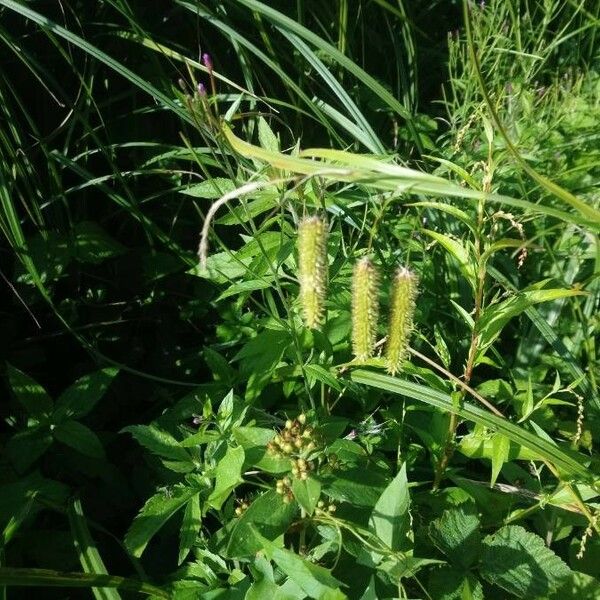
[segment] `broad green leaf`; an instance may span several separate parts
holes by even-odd
[[[374,507],[382,492],[390,481],[379,472],[375,470],[362,467],[356,467],[349,469],[336,471],[335,476],[322,477],[323,490],[333,499],[340,502],[348,502],[359,506]]]
[[[53,416],[54,419],[59,420],[70,418],[79,418],[89,413],[103,396],[115,377],[120,370],[112,366],[98,371],[85,375],[76,381],[61,394],[56,401],[56,407]]]
[[[241,475],[245,457],[244,449],[240,446],[235,447],[228,447],[227,452],[219,462],[216,469],[216,479],[215,486],[213,491],[208,499],[209,504],[216,509],[220,509],[223,503],[227,498],[233,489],[243,480]]]
[[[177,461],[190,462],[190,455],[171,434],[158,428],[154,425],[133,425],[124,428],[120,431],[131,433],[138,443],[151,452],[162,458]]]
[[[501,432],[514,442],[537,453],[540,459],[547,460],[564,472],[590,482],[596,481],[594,474],[586,468],[586,458],[582,455],[571,452],[567,453],[554,444],[524,429],[477,406],[465,402],[457,407],[449,395],[425,386],[379,373],[359,369],[352,373],[353,381],[388,391],[395,394],[406,396],[433,406],[441,410],[457,414],[466,419],[483,425],[495,431]]]
[[[392,551],[406,550],[410,546],[407,537],[410,527],[409,505],[410,501],[406,471],[406,463],[404,463],[398,473],[385,489],[377,501],[370,518],[369,525],[383,543]]]
[[[139,558],[152,538],[174,514],[186,504],[198,492],[196,488],[179,485],[162,490],[150,497],[134,520],[125,537],[125,545],[134,556]]]
[[[443,566],[432,571],[429,583],[428,590],[432,598],[436,600],[484,600],[483,590],[480,582],[473,574],[462,571],[449,566]]]
[[[7,373],[11,388],[15,396],[31,416],[39,420],[49,416],[53,408],[53,402],[43,387],[29,376],[7,363]]]
[[[84,572],[94,574],[108,574],[106,568],[89,530],[80,500],[75,498],[70,504],[67,512],[75,546],[80,562]],[[93,587],[92,591],[96,600],[120,600],[120,594],[114,589],[103,587]]]
[[[508,460],[510,449],[510,439],[501,433],[495,433],[492,438],[492,457],[491,455],[492,468],[490,486],[493,486],[496,482],[497,478],[504,463]]]
[[[201,524],[201,513],[200,500],[199,493],[192,496],[188,501],[184,513],[182,525],[180,533],[180,537],[178,565],[181,565],[191,550],[197,538]]]
[[[429,528],[429,535],[437,548],[447,556],[449,562],[458,567],[465,570],[478,560],[481,549],[481,539],[479,527],[480,523],[475,504],[471,502],[465,502],[445,510],[439,518],[431,522]]]
[[[215,178],[208,179],[202,182],[180,190],[180,193],[187,195],[204,199],[218,199],[226,194],[231,192],[237,188],[236,184],[231,180],[217,177]]]
[[[298,479],[294,479],[292,485],[292,490],[298,504],[305,510],[308,515],[312,515],[314,511],[321,494],[321,485],[319,481],[312,477],[310,477],[305,480]]]
[[[110,236],[100,226],[93,222],[84,221],[76,224],[73,233],[73,258],[81,262],[97,264],[109,258],[123,254],[128,250],[125,247]]]
[[[348,597],[340,589],[342,583],[332,576],[329,570],[312,563],[293,552],[280,548],[254,530],[254,532],[262,546],[267,556],[271,560],[311,598],[318,600],[342,600]]]
[[[566,297],[585,294],[579,290],[559,289],[547,289],[545,290],[532,290],[520,292],[509,298],[501,302],[487,306],[483,311],[481,316],[477,324],[477,330],[480,336],[480,348],[484,349],[492,343],[500,333],[509,320],[525,311],[526,309],[535,304],[554,300]]]
[[[52,436],[47,428],[35,427],[17,433],[11,437],[8,441],[6,449],[9,457],[16,470],[21,473],[25,471],[49,448],[52,443]]]
[[[235,558],[253,555],[262,548],[252,531],[257,531],[271,542],[286,532],[298,511],[297,503],[293,502],[287,504],[282,501],[282,497],[272,489],[252,501],[248,509],[237,519],[231,522],[232,526],[224,555],[229,558]]]
[[[571,572],[569,568],[552,550],[547,547],[541,538],[519,526],[509,525],[486,537],[483,541],[483,550],[480,569],[481,576],[491,583],[521,598],[546,598],[564,584]]]
[[[243,281],[231,284],[217,299],[218,302],[226,298],[242,294],[248,294],[254,291],[270,288],[274,285],[274,278],[268,278],[266,279],[262,279]]]
[[[53,435],[55,439],[83,454],[90,457],[101,459],[105,458],[103,446],[95,432],[94,432],[86,426],[74,420],[66,420],[56,425],[53,431]]]

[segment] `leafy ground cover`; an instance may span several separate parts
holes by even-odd
[[[2,59],[0,78],[0,276],[4,300],[0,314],[2,402],[0,505],[0,581],[3,597],[52,598],[388,599],[600,598],[598,323],[600,256],[599,148],[600,88],[597,2],[498,0],[480,3],[420,1],[261,2],[252,0],[141,2],[114,0],[56,2],[0,0]]]

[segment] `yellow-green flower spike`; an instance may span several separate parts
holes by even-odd
[[[396,273],[394,277],[391,295],[391,305],[386,353],[387,371],[394,376],[401,368],[407,354],[409,341],[413,326],[413,320],[417,291],[418,277],[407,268],[401,267]]]
[[[299,224],[297,245],[299,270],[300,296],[303,318],[306,326],[313,329],[318,327],[322,321],[324,313],[324,304],[328,277],[327,270],[328,266],[327,259],[327,224],[325,220],[317,216],[303,218]]]
[[[379,279],[377,270],[369,258],[363,258],[355,264],[352,285],[352,333],[353,353],[358,361],[364,361],[372,356],[376,340],[379,306],[378,299]]]

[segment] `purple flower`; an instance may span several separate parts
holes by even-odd
[[[200,96],[206,96],[206,92],[207,93],[205,85],[202,83],[198,83],[197,89]]]
[[[209,71],[213,69],[213,64],[211,56],[207,53],[202,54],[202,62],[203,64]]]

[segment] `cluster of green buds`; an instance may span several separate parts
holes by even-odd
[[[296,459],[292,459],[292,467],[291,471],[293,476],[298,479],[305,480],[308,478],[310,471],[312,471],[314,467],[313,463],[303,458],[298,458]]]
[[[249,502],[246,500],[238,500],[238,505],[235,509],[235,514],[238,518],[239,517],[244,514],[244,513],[249,507]]]
[[[288,419],[285,424],[284,428],[267,444],[267,451],[271,454],[277,456],[282,456],[305,455],[313,451],[316,447],[314,439],[314,429],[306,424],[306,415],[301,414],[294,419]]]
[[[291,487],[291,481],[289,477],[283,477],[285,478],[276,481],[276,492],[281,495],[284,503],[289,504],[294,498],[294,496]]]
[[[327,505],[323,500],[319,500],[315,509],[315,512],[317,515],[326,513],[333,514],[336,510],[336,505],[332,503]]]

